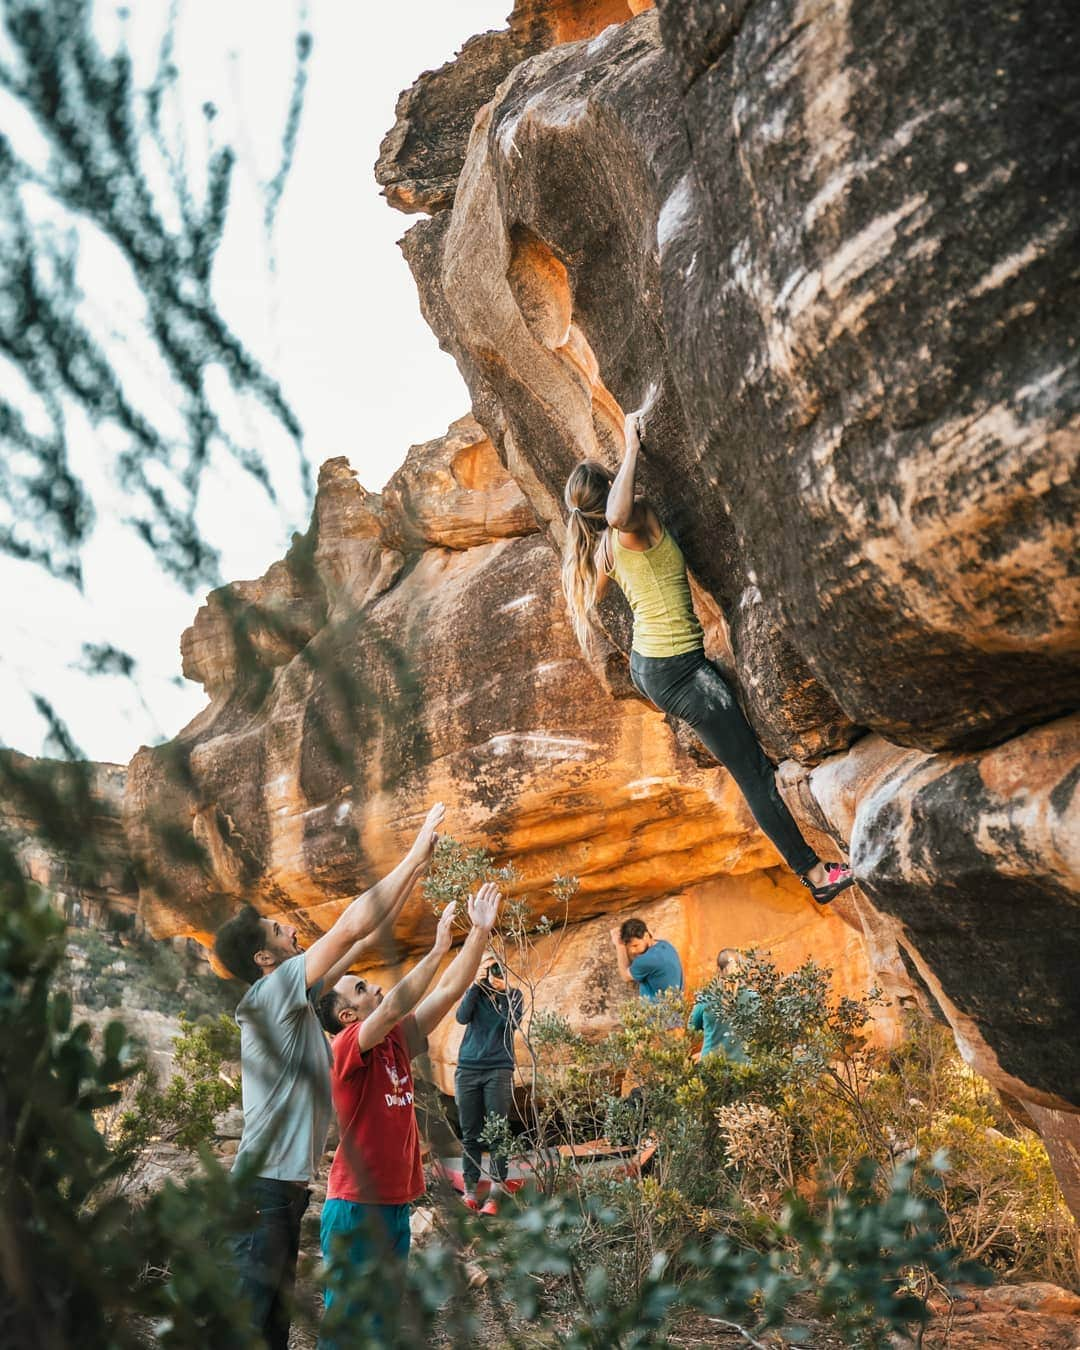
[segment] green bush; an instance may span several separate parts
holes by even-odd
[[[239,1029],[233,1017],[222,1014],[196,1023],[181,1015],[180,1032],[174,1042],[174,1073],[162,1089],[153,1070],[144,1065],[130,1103],[120,1115],[112,1142],[117,1152],[134,1160],[154,1142],[169,1142],[193,1152],[214,1136],[216,1117],[241,1101],[240,1077],[229,1070],[240,1055]]]
[[[827,1220],[846,1188],[865,1188],[863,1168],[871,1165],[878,1198],[885,1202],[899,1163],[937,1159],[941,1169],[915,1173],[915,1191],[941,1211],[948,1243],[1006,1276],[1038,1277],[1076,1285],[1077,1235],[1038,1135],[1011,1120],[991,1088],[964,1064],[947,1029],[912,1014],[900,1044],[886,1052],[865,1037],[877,994],[862,1001],[832,999],[829,973],[810,962],[785,976],[763,955],[750,954],[738,985],[716,981],[703,992],[705,1004],[730,1023],[749,1054],[747,1063],[734,1063],[717,1054],[697,1064],[692,1043],[675,1023],[688,1006],[677,997],[628,1004],[620,1028],[596,1041],[583,1038],[558,1017],[539,1018],[534,1037],[541,1049],[540,1090],[545,1096],[544,1120],[571,1142],[602,1134],[614,1144],[656,1147],[645,1183],[615,1181],[564,1161],[557,1179],[601,1200],[621,1216],[600,1241],[611,1282],[626,1297],[646,1276],[652,1251],[676,1250],[696,1237],[718,1235],[749,1248],[787,1239],[778,1227],[792,1202]]]
[[[156,1344],[174,1347],[248,1347],[254,1344],[222,1251],[227,1231],[243,1221],[243,1177],[228,1175],[205,1153],[202,1174],[182,1186],[168,1184],[137,1208],[114,1185],[128,1159],[111,1149],[95,1123],[99,1113],[111,1107],[138,1064],[122,1023],[107,1026],[100,1051],[94,1050],[88,1025],[72,1025],[70,996],[55,987],[65,941],[63,922],[40,892],[21,881],[13,858],[0,844],[0,1232],[0,1343],[11,1350],[43,1350],[70,1346],[85,1350],[145,1345],[149,1328]]]
[[[485,1275],[484,1303],[510,1344],[602,1348],[666,1345],[670,1321],[685,1309],[697,1309],[742,1331],[749,1342],[775,1328],[796,1339],[801,1329],[789,1325],[791,1305],[811,1293],[847,1344],[876,1347],[926,1321],[926,1304],[909,1283],[913,1267],[943,1282],[962,1274],[954,1253],[942,1246],[933,1202],[913,1192],[911,1166],[898,1170],[880,1194],[873,1165],[867,1163],[849,1190],[835,1192],[826,1220],[796,1201],[788,1206],[761,1250],[737,1246],[725,1238],[688,1245],[676,1252],[650,1251],[643,1275],[632,1289],[613,1279],[610,1251],[625,1248],[626,1213],[598,1196],[533,1195],[495,1224],[476,1220],[456,1207],[447,1211],[438,1237],[413,1254],[407,1269],[394,1272],[376,1250],[366,1264],[351,1269],[341,1261],[342,1294],[323,1323],[341,1347],[431,1344],[438,1328],[456,1344],[475,1344],[481,1337],[477,1300],[470,1294],[471,1264]]]
[[[154,1343],[174,1347],[248,1347],[254,1344],[225,1254],[226,1233],[243,1222],[243,1176],[225,1174],[205,1152],[202,1173],[182,1186],[169,1183],[138,1207],[111,1186],[126,1160],[97,1129],[96,1116],[113,1105],[136,1064],[123,1025],[111,1023],[97,1052],[86,1026],[72,1027],[70,998],[54,986],[64,942],[63,925],[42,896],[7,873],[0,913],[0,1211],[5,1239],[0,1245],[0,1339],[15,1350],[77,1345],[82,1350]],[[512,1333],[526,1323],[533,1342],[601,1347],[661,1344],[667,1319],[677,1307],[698,1307],[753,1329],[782,1325],[792,1298],[814,1287],[848,1337],[868,1342],[924,1316],[923,1302],[906,1292],[905,1273],[914,1262],[943,1279],[956,1273],[954,1253],[942,1248],[931,1204],[910,1190],[908,1172],[900,1171],[881,1194],[868,1180],[834,1198],[825,1217],[792,1201],[758,1248],[736,1245],[726,1237],[647,1251],[647,1266],[625,1291],[612,1281],[605,1249],[618,1243],[628,1212],[579,1188],[541,1196],[492,1226],[453,1208],[438,1235],[401,1271],[380,1260],[349,1274],[362,1311],[343,1331],[344,1344],[429,1343],[437,1326],[459,1344],[478,1336],[468,1260],[483,1268],[489,1309]],[[178,1055],[179,1073],[201,1082],[232,1049],[232,1030],[222,1022],[187,1027]],[[573,1302],[575,1326],[568,1337],[546,1319],[561,1300]],[[626,1054],[656,1055],[645,1029],[628,1033]],[[656,1183],[649,1182],[637,1204],[653,1205]]]

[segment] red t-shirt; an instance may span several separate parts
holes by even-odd
[[[333,1101],[339,1122],[341,1139],[329,1173],[327,1197],[366,1204],[406,1204],[418,1198],[425,1190],[414,1102],[411,1055],[422,1052],[426,1045],[411,1013],[393,1028],[384,1039],[365,1052],[358,1051],[359,1022],[349,1025],[334,1038],[331,1082]]]

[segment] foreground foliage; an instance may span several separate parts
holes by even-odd
[[[18,879],[11,855],[0,849],[0,1230],[0,1343],[10,1348],[145,1345],[145,1327],[152,1324],[157,1343],[165,1346],[246,1345],[244,1309],[237,1306],[228,1270],[221,1258],[225,1231],[242,1218],[242,1177],[232,1181],[206,1153],[202,1173],[182,1186],[169,1184],[137,1208],[113,1184],[130,1160],[124,1152],[111,1150],[95,1123],[96,1114],[113,1104],[138,1063],[122,1023],[108,1025],[100,1052],[93,1048],[88,1025],[72,1026],[70,996],[54,989],[64,944],[64,925],[42,894]]]
[[[654,1150],[645,1181],[602,1174],[564,1158],[557,1183],[600,1198],[619,1215],[619,1222],[591,1238],[621,1296],[632,1296],[647,1277],[655,1250],[678,1251],[692,1241],[721,1237],[741,1247],[795,1247],[805,1235],[787,1226],[794,1211],[829,1228],[840,1204],[871,1193],[884,1204],[898,1176],[906,1178],[914,1199],[932,1206],[950,1246],[1005,1276],[1047,1279],[1077,1286],[1077,1230],[1061,1196],[1044,1146],[1035,1132],[1010,1116],[992,1089],[962,1062],[949,1030],[912,1013],[900,1044],[885,1051],[867,1035],[878,998],[832,1000],[829,972],[810,963],[785,976],[766,957],[751,953],[738,981],[714,981],[699,997],[734,1029],[748,1056],[741,1064],[717,1054],[697,1062],[697,1043],[682,1030],[690,1004],[674,994],[656,1004],[631,1000],[616,1031],[596,1040],[579,1035],[560,1017],[539,1016],[532,1035],[542,1046],[540,1083],[549,1127],[572,1144],[599,1135],[636,1153]],[[928,1265],[907,1274],[926,1293],[938,1275]]]
[[[188,585],[217,582],[217,555],[199,530],[200,485],[213,460],[230,460],[273,498],[274,486],[260,443],[272,437],[289,446],[307,485],[299,422],[277,382],[233,328],[215,299],[216,266],[228,216],[237,156],[216,134],[217,107],[202,107],[204,151],[186,131],[175,52],[176,7],[163,32],[157,68],[147,88],[139,86],[121,18],[120,42],[103,40],[109,19],[89,0],[0,0],[0,98],[7,134],[0,136],[0,285],[0,352],[18,373],[0,397],[0,551],[37,562],[61,577],[82,582],[82,551],[95,521],[92,495],[70,443],[73,425],[85,416],[113,474],[133,526],[161,566]],[[265,232],[268,237],[292,159],[301,111],[311,37],[298,32],[292,92],[284,115],[279,168],[265,188]],[[137,319],[124,327],[121,317],[128,305]],[[124,653],[107,652],[110,660],[131,661]]]
[[[227,1231],[245,1223],[244,1175],[224,1173],[207,1153],[201,1174],[182,1185],[170,1184],[137,1207],[111,1184],[126,1162],[97,1129],[96,1115],[113,1103],[137,1064],[121,1024],[111,1024],[97,1053],[86,1026],[72,1027],[70,999],[55,986],[64,943],[63,925],[42,894],[19,879],[11,854],[3,855],[0,931],[0,1180],[2,1343],[17,1350],[50,1346],[119,1347],[143,1344],[149,1331],[160,1346],[248,1347],[253,1343],[229,1273]],[[910,1168],[897,1169],[880,1194],[868,1167],[845,1193],[835,1192],[824,1218],[794,1198],[758,1246],[740,1245],[721,1234],[654,1253],[629,1296],[611,1279],[600,1238],[616,1233],[624,1218],[617,1207],[575,1190],[540,1196],[496,1225],[483,1225],[464,1212],[448,1208],[437,1237],[416,1253],[405,1272],[379,1261],[350,1275],[365,1312],[350,1323],[344,1345],[427,1343],[438,1325],[463,1342],[475,1335],[475,1300],[469,1296],[470,1263],[486,1275],[485,1298],[506,1329],[507,1343],[522,1343],[522,1325],[533,1324],[532,1345],[559,1301],[569,1296],[577,1313],[571,1346],[662,1345],[666,1320],[676,1307],[698,1307],[756,1328],[783,1325],[790,1299],[811,1288],[849,1336],[868,1344],[924,1315],[922,1302],[906,1288],[906,1271],[915,1264],[943,1280],[956,1274],[956,1253],[941,1246],[934,1207],[911,1190]]]

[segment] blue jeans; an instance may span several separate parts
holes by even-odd
[[[309,1203],[310,1193],[305,1184],[258,1177],[252,1184],[251,1195],[256,1207],[256,1224],[252,1230],[233,1239],[232,1250],[242,1295],[252,1304],[254,1326],[263,1337],[269,1350],[288,1350],[292,1298],[300,1236],[301,1221]]]
[[[740,789],[757,824],[770,839],[793,872],[801,876],[818,862],[817,855],[805,840],[777,789],[774,771],[727,682],[701,649],[671,657],[648,657],[632,651],[629,671],[635,687],[662,711],[687,723],[717,760],[729,771]]]
[[[401,1291],[394,1276],[396,1266],[405,1262],[409,1253],[411,1237],[409,1204],[395,1205],[362,1204],[340,1199],[326,1199],[321,1214],[320,1243],[324,1262],[330,1270],[324,1294],[324,1310],[328,1313],[340,1297],[347,1297],[348,1280],[366,1267],[377,1275],[379,1291],[391,1307],[399,1300]],[[336,1314],[347,1324],[357,1322],[366,1310],[358,1298],[352,1297]],[[318,1350],[336,1350],[333,1336],[319,1335]],[[383,1325],[377,1310],[372,1318],[376,1327]]]

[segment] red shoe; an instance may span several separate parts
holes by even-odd
[[[815,903],[823,906],[831,902],[836,896],[857,882],[849,866],[838,862],[824,863],[827,874],[826,883],[820,886],[813,885],[807,875],[800,876],[800,882],[810,890]]]
[[[473,1196],[465,1195],[463,1198],[463,1203],[465,1207],[474,1212],[479,1212],[480,1208],[478,1200]]]
[[[496,1197],[491,1197],[485,1203],[479,1211],[481,1215],[491,1217],[497,1216],[499,1211]]]

